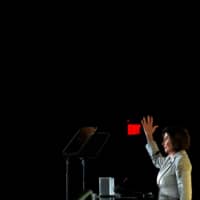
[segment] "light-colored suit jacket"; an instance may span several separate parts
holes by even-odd
[[[146,144],[146,148],[150,156],[155,167],[159,168],[159,171],[157,177],[157,184],[159,188],[159,197],[166,196],[176,199],[185,200],[191,200],[192,198],[192,185],[191,176],[192,166],[190,160],[186,151],[182,150],[176,153],[172,156],[167,155],[169,156],[164,157],[160,152],[158,147],[155,141],[151,141],[153,142]]]

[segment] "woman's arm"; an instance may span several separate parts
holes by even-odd
[[[154,140],[153,135],[158,127],[158,125],[155,125],[153,124],[154,120],[152,116],[148,115],[147,117],[143,117],[141,121],[142,126],[146,137],[147,143],[145,147],[146,147],[147,151],[150,156],[153,163],[155,167],[160,168],[160,167],[165,159],[160,152],[158,146]]]
[[[183,157],[179,159],[176,164],[176,173],[178,189],[180,197],[180,200],[191,200],[192,198],[192,186],[191,173],[192,167],[190,162],[188,158],[187,157]]]

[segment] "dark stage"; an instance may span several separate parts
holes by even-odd
[[[99,177],[114,177],[116,190],[118,192],[127,195],[133,195],[138,194],[143,196],[147,194],[152,193],[155,198],[157,194],[156,177],[157,169],[153,166],[145,148],[146,140],[142,130],[140,135],[128,136],[127,131],[127,122],[128,120],[134,123],[140,123],[141,117],[148,114],[152,114],[155,118],[155,123],[161,125],[155,134],[155,138],[158,142],[161,142],[161,137],[159,133],[159,129],[160,129],[167,125],[183,125],[189,129],[191,136],[191,147],[188,152],[193,166],[193,199],[197,196],[199,186],[198,183],[199,172],[198,170],[199,166],[195,152],[197,148],[197,142],[198,124],[193,116],[194,116],[194,111],[170,109],[166,110],[146,109],[141,109],[135,105],[131,105],[113,109],[112,107],[97,110],[85,109],[74,110],[74,112],[67,113],[67,111],[65,116],[63,111],[62,115],[57,117],[56,122],[52,127],[55,132],[47,137],[51,145],[51,154],[47,156],[49,164],[49,168],[45,169],[48,171],[50,181],[53,181],[54,188],[50,191],[60,199],[65,199],[66,185],[66,160],[62,153],[62,151],[79,128],[87,126],[98,127],[98,131],[103,132],[108,132],[110,136],[100,153],[96,158],[84,158],[84,181],[83,178],[83,166],[80,157],[69,159],[68,173],[68,187],[70,199],[75,198],[85,193],[82,190],[84,184],[85,191],[92,190],[93,192],[98,194],[99,190]]]
[[[91,92],[92,88],[82,89],[67,91],[63,85],[60,89],[54,88],[52,92],[48,91],[44,98],[32,107],[33,116],[31,123],[28,118],[27,129],[29,133],[25,144],[27,152],[23,159],[27,162],[25,166],[22,170],[26,171],[28,179],[32,181],[34,186],[27,186],[32,194],[38,194],[38,197],[47,199],[47,197],[62,200],[66,200],[66,160],[62,152],[65,147],[80,127],[98,127],[99,132],[107,132],[111,135],[98,156],[92,159],[85,158],[85,191],[92,190],[94,193],[98,193],[98,177],[114,177],[115,183],[116,191],[129,195],[142,194],[147,194],[152,193],[155,197],[157,194],[157,188],[156,181],[157,169],[153,166],[145,148],[146,140],[144,134],[133,136],[127,136],[127,121],[129,120],[134,123],[140,123],[141,118],[145,115],[149,114],[155,116],[155,122],[160,126],[154,138],[159,142],[161,141],[160,129],[167,125],[182,125],[189,129],[191,137],[191,147],[189,153],[193,167],[192,175],[193,187],[193,200],[198,199],[198,195],[199,183],[198,178],[200,177],[198,156],[196,152],[198,151],[199,123],[198,119],[199,111],[198,99],[191,95],[190,91],[186,94],[195,101],[192,103],[182,98],[185,93],[178,95],[165,97],[165,94],[157,95],[152,97],[148,93],[143,94],[143,89],[138,93],[129,93],[130,89],[121,88],[120,92],[107,89],[106,92],[97,88],[97,92]],[[76,198],[83,193],[82,188],[82,167],[80,158],[74,158],[69,160],[69,196]],[[31,170],[27,170],[27,165],[31,166]],[[29,164],[27,157],[31,160]],[[22,148],[23,153],[25,148]]]

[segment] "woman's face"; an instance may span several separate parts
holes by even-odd
[[[171,140],[167,132],[165,133],[164,133],[162,145],[163,145],[165,153],[169,154],[173,154],[174,152]]]

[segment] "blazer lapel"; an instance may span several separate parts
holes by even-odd
[[[157,180],[157,184],[159,184],[160,181],[163,176],[164,176],[171,166],[173,162],[170,157],[169,155],[166,159],[166,161],[165,161],[160,169],[160,170],[158,174]]]

